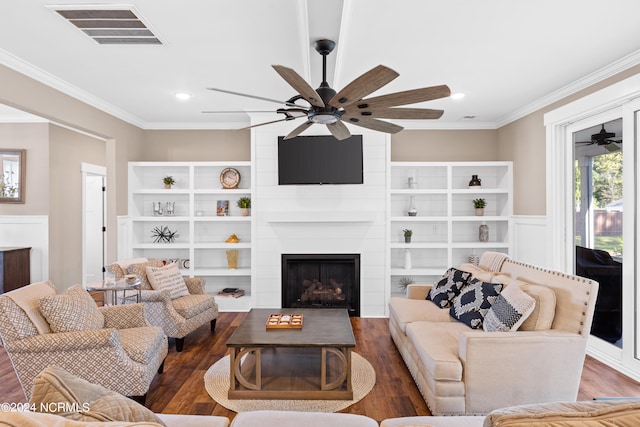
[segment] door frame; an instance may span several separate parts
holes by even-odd
[[[102,256],[103,260],[102,265],[106,265],[107,261],[107,235],[108,229],[106,228],[107,210],[106,183],[107,175],[107,171],[106,167],[94,165],[86,163],[81,163],[82,187],[82,254],[83,258],[82,263],[82,285],[86,287],[86,275],[85,254],[89,245],[85,231],[86,221],[86,210],[87,192],[86,177],[90,175],[93,176],[101,176],[103,179],[103,184],[105,188],[102,194],[103,222],[104,231],[103,234],[103,241]]]
[[[636,121],[635,112],[640,110],[640,75],[636,75],[558,108],[545,114],[547,166],[547,222],[548,234],[547,259],[548,265],[561,271],[573,271],[575,263],[573,187],[573,148],[572,133],[579,129],[622,117],[624,147],[623,166],[624,170],[634,170],[634,174],[626,174],[623,181],[624,217],[624,229],[623,233],[624,249],[623,276],[623,348],[617,351],[594,337],[589,337],[587,353],[618,371],[640,381],[640,361],[635,352],[640,342],[637,338],[639,327],[634,315],[638,302],[638,285],[636,281],[636,261],[638,229],[635,219],[638,201],[637,189],[640,185],[637,181]]]

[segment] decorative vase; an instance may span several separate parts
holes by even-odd
[[[410,250],[408,249],[405,250],[404,259],[404,269],[411,269],[412,267],[412,263]]]
[[[479,241],[482,242],[488,242],[489,240],[489,228],[487,224],[483,223],[482,223],[479,228]]]
[[[472,175],[472,179],[470,181],[468,185],[470,187],[481,186],[481,179],[478,178],[478,175]]]
[[[241,208],[241,215],[244,216],[250,216],[250,208]]]
[[[172,188],[172,184],[165,184],[165,189],[170,189]]]
[[[226,253],[227,258],[228,268],[233,270],[237,269],[238,263],[238,250],[233,249],[235,250],[227,250]]]
[[[475,215],[478,216],[483,216],[484,214],[484,208],[475,208]]]
[[[410,207],[408,211],[408,215],[411,216],[417,216],[417,210],[415,207],[415,196],[410,196]]]
[[[406,243],[410,243],[411,241],[411,235],[406,235],[404,236],[405,242]]]

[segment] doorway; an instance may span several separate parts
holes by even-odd
[[[82,182],[82,282],[83,287],[90,283],[103,280],[104,267],[106,262],[106,168],[99,166],[83,163],[81,164]]]

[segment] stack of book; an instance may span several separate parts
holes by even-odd
[[[227,298],[238,298],[244,295],[245,294],[244,290],[237,288],[224,288],[224,289],[218,292],[216,296],[218,297]]]

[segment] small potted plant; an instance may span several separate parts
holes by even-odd
[[[405,239],[405,243],[409,243],[411,242],[412,230],[408,229],[403,229],[404,237]]]
[[[250,197],[245,196],[240,198],[237,202],[237,206],[241,209],[242,216],[250,216],[251,201]]]
[[[173,177],[171,176],[165,176],[163,179],[164,184],[166,189],[171,189],[172,185],[175,184],[175,181]]]
[[[406,289],[409,284],[413,284],[414,282],[413,278],[410,276],[402,276],[398,281],[398,285],[402,290],[406,290]]]
[[[486,203],[485,199],[481,198],[477,199],[474,199],[473,202],[475,209],[475,215],[478,216],[483,216],[484,214],[484,208],[486,207]]]

